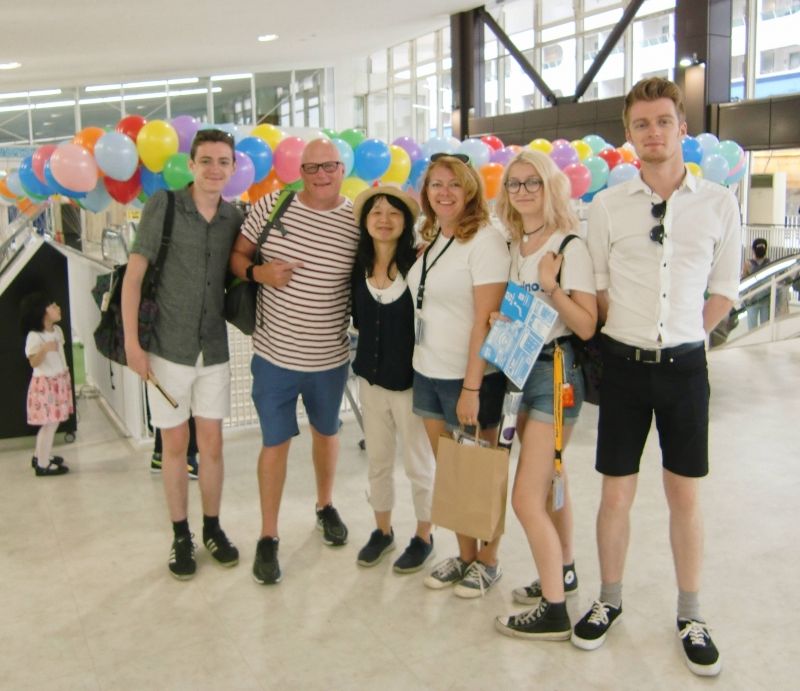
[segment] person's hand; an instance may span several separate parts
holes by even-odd
[[[44,345],[43,349],[46,353],[48,351],[53,352],[57,352],[60,345],[58,341],[49,341]]]
[[[275,259],[267,263],[256,266],[253,271],[253,276],[257,282],[263,283],[272,287],[278,288],[286,286],[292,279],[294,270],[304,266],[303,262],[289,262],[279,259]]]
[[[502,314],[498,310],[490,313],[488,321],[490,328],[498,321],[503,321],[507,322],[511,321],[509,318]]]
[[[552,251],[544,254],[540,260],[538,267],[539,279],[539,284],[542,291],[547,294],[552,293],[557,284],[556,277],[561,267],[563,259],[563,255],[559,254],[557,255]]]
[[[143,350],[139,344],[133,344],[125,343],[125,352],[128,367],[138,375],[146,382],[149,374],[149,361],[147,352]]]
[[[478,424],[479,401],[479,391],[470,391],[462,389],[461,393],[457,402],[456,411],[457,418],[462,426],[474,426]]]

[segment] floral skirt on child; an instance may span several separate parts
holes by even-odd
[[[27,421],[29,425],[35,426],[63,422],[73,413],[74,409],[70,372],[66,370],[60,374],[53,376],[33,376],[28,389],[27,404]]]

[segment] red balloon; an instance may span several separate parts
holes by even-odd
[[[504,148],[504,144],[497,136],[493,135],[485,135],[481,137],[481,141],[495,151]]]
[[[44,169],[45,163],[49,160],[53,153],[57,149],[57,145],[51,145],[44,145],[38,148],[34,153],[32,157],[32,170],[39,181],[46,185],[48,184],[44,174]]]
[[[136,142],[138,133],[146,123],[146,119],[138,115],[130,115],[121,119],[116,126],[116,131],[126,135]]]
[[[630,163],[636,167],[637,169],[641,169],[641,163],[640,159],[636,158],[634,158]]]
[[[129,180],[121,181],[105,176],[104,183],[107,191],[114,200],[122,204],[127,204],[136,199],[142,189],[140,175],[140,170],[138,167],[136,171]]]
[[[592,178],[591,172],[586,166],[581,163],[575,163],[565,166],[562,172],[569,178],[571,189],[571,199],[577,199],[584,195],[588,190],[591,184]]]
[[[623,156],[616,149],[609,147],[601,151],[596,155],[606,161],[610,170],[623,161]]]

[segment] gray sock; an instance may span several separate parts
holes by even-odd
[[[699,621],[703,621],[700,616],[699,600],[699,596],[698,592],[688,592],[679,590],[677,605],[677,615],[679,619],[683,619]]]
[[[609,584],[603,583],[601,584],[600,601],[610,604],[616,608],[621,606],[622,583],[619,582]]]

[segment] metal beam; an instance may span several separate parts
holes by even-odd
[[[595,78],[618,41],[628,27],[645,0],[631,0],[625,10],[620,20],[613,28],[602,47],[595,57],[590,67],[584,75],[576,87],[575,93],[571,100],[577,103],[584,94]]]

